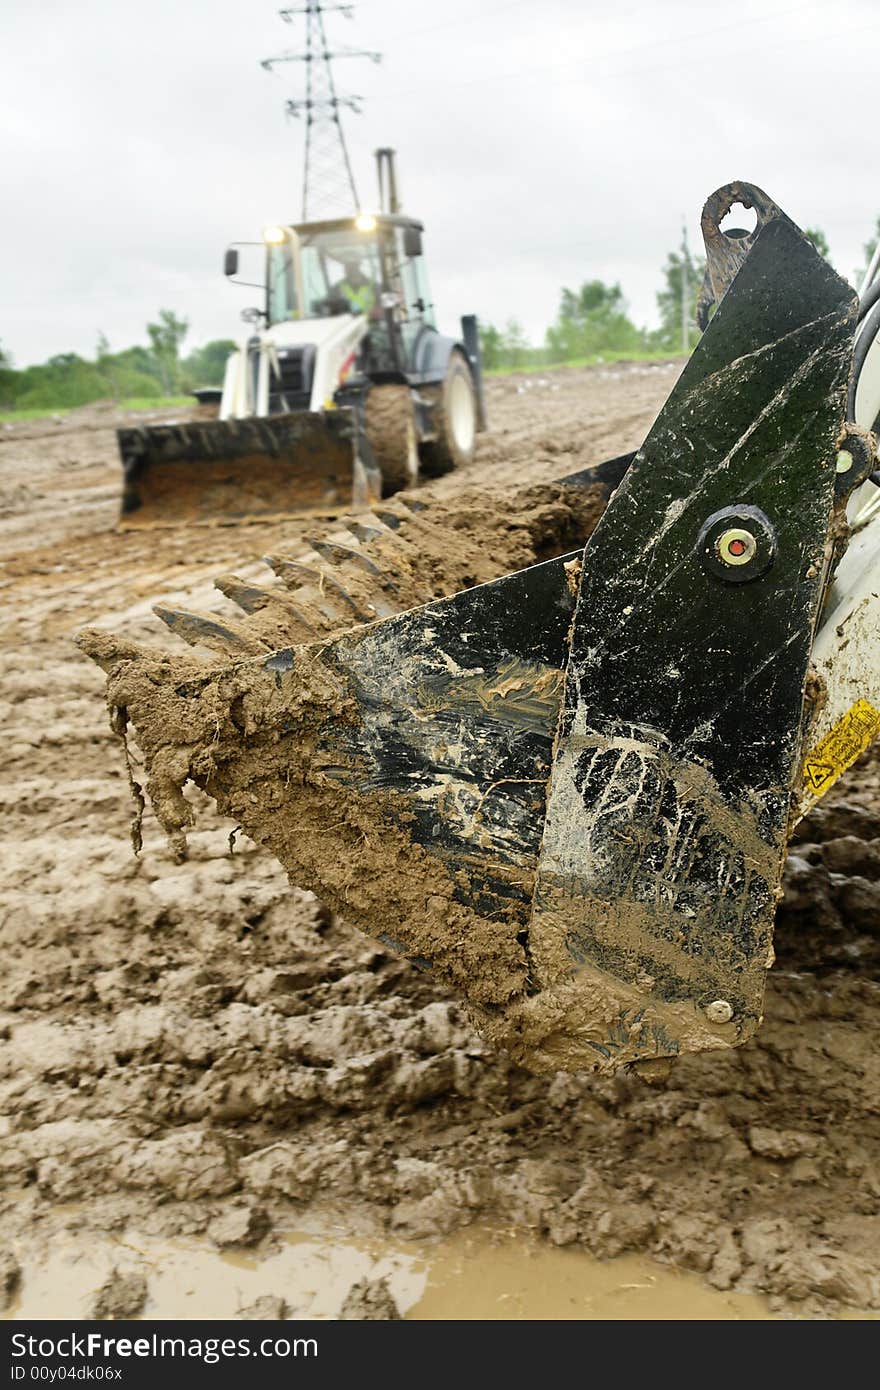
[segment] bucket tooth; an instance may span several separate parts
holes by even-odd
[[[353,594],[338,580],[330,576],[325,576],[325,585],[334,596],[342,600],[348,607],[352,616],[360,623],[374,622],[379,617],[386,617],[400,610],[383,603],[381,598],[373,594],[359,597]]]
[[[356,599],[338,580],[326,575],[324,585],[325,592],[332,594],[332,598],[341,600],[349,611],[348,616],[356,619],[357,623],[373,623],[379,615],[373,602]]]
[[[322,535],[321,539],[326,542],[339,545],[343,545],[359,549],[360,547],[360,542],[355,540],[349,524],[349,518],[344,519],[344,527]]]
[[[360,549],[318,539],[310,539],[309,543],[331,569],[337,590],[360,616],[362,621],[373,621],[377,618],[390,616],[411,605],[412,600],[402,601],[398,588],[388,571]],[[421,592],[414,601],[421,601]]]
[[[287,593],[276,592],[242,581],[236,576],[224,575],[215,579],[215,587],[252,618],[251,631],[272,649],[298,642],[310,640],[314,633],[313,625],[303,623],[298,610],[292,603]]]
[[[303,587],[290,599],[289,604],[292,624],[296,625],[297,637],[298,642],[313,641],[332,626],[338,626],[339,621],[338,616],[332,625],[326,616],[316,610],[311,600],[311,587]]]
[[[400,512],[383,514],[383,521],[386,515],[394,518],[396,524],[393,529],[398,532],[399,539],[420,545],[424,538],[437,536],[443,545],[447,544],[448,527],[445,522],[437,523],[432,518],[430,509],[421,504],[418,508],[401,506]],[[392,506],[397,506],[397,499],[393,499]]]
[[[171,609],[161,605],[155,605],[152,610],[171,631],[192,646],[202,646],[225,657],[238,658],[258,655],[272,649],[270,645],[249,632],[227,624],[215,618],[180,609]]]
[[[380,567],[365,554],[359,550],[352,547],[315,538],[309,538],[308,542],[321,557],[333,565],[353,565],[372,577],[384,579],[383,573]]]
[[[371,608],[365,607],[363,595],[359,596],[352,593],[333,570],[322,565],[313,569],[311,581],[296,591],[298,601],[317,606],[334,627],[350,623],[353,616],[358,622],[372,621],[376,615]]]
[[[385,526],[377,527],[364,523],[358,523],[351,530],[363,559],[357,562],[366,571],[369,563],[374,564],[387,592],[399,598],[397,586],[399,582],[406,586],[422,568],[422,562],[426,552],[424,547],[411,541],[403,529],[396,532]],[[425,600],[432,595],[429,591],[420,589],[416,598],[408,597],[405,607]]]
[[[317,583],[320,578],[320,572],[318,568],[306,564],[300,560],[280,555],[270,554],[262,556],[263,560],[283,583],[288,590],[294,591],[300,588],[304,583]]]
[[[372,584],[365,590],[363,583],[350,586],[360,589],[354,594],[329,567],[322,566],[316,584],[307,591],[315,594],[315,601],[323,604],[341,602],[347,611],[332,624],[337,628],[341,621],[350,622],[352,616],[360,623],[375,621],[376,617],[383,617],[399,611],[399,607],[389,606],[376,591]]]
[[[293,593],[293,601],[298,611],[306,614],[314,635],[336,630],[349,625],[353,616],[359,621],[363,620],[351,597],[332,574],[327,574],[324,570],[310,567],[313,577],[309,582],[301,584]]]
[[[264,556],[264,560],[283,581],[296,600],[297,611],[302,612],[304,608],[311,613],[316,607],[320,616],[317,627],[313,621],[310,627],[313,635],[319,630],[338,626],[348,619],[347,609],[360,621],[370,621],[374,615],[364,615],[362,610],[336,577],[326,571],[323,566],[312,565],[278,556]],[[344,607],[340,608],[334,599],[340,599]]]
[[[397,604],[380,594],[374,592],[368,597],[355,598],[351,595],[347,595],[353,612],[357,614],[360,622],[368,623],[390,617],[402,610],[403,605]]]
[[[316,635],[336,631],[346,627],[351,622],[351,613],[317,587],[309,586],[300,591],[297,597],[297,610],[303,621],[309,624]]]
[[[75,640],[78,647],[108,673],[122,661],[139,661],[145,659],[155,660],[157,654],[155,650],[127,640],[114,633],[95,628],[85,628],[77,634]]]
[[[234,575],[221,575],[214,579],[214,586],[247,614],[252,615],[274,606],[283,605],[284,600],[270,591],[242,580]]]
[[[373,542],[384,539],[389,539],[391,535],[391,529],[384,524],[373,524],[372,519],[368,521],[354,518],[347,523],[348,530],[360,543],[368,545]]]

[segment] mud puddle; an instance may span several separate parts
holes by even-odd
[[[634,1254],[603,1262],[580,1250],[550,1248],[514,1232],[475,1226],[433,1245],[344,1237],[334,1227],[311,1223],[309,1229],[283,1233],[274,1252],[258,1255],[242,1251],[219,1253],[200,1242],[161,1240],[133,1232],[101,1240],[84,1233],[58,1241],[44,1260],[24,1268],[20,1292],[3,1317],[7,1320],[77,1319],[95,1315],[96,1307],[106,1315],[177,1319],[327,1319],[399,1316],[417,1320],[766,1320],[774,1317],[761,1297],[710,1290],[699,1278]]]
[[[642,1256],[628,1255],[604,1263],[581,1250],[551,1248],[513,1233],[503,1234],[482,1228],[462,1232],[438,1246],[428,1263],[424,1293],[406,1315],[412,1319],[449,1320],[767,1320],[773,1317],[765,1301],[757,1296],[719,1292],[708,1288],[697,1276],[676,1271]]]

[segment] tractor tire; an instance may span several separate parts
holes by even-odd
[[[478,419],[477,394],[469,364],[461,351],[452,351],[444,381],[437,386],[421,388],[420,394],[433,403],[432,421],[436,434],[436,439],[423,441],[420,447],[422,470],[427,477],[439,477],[460,466],[471,462],[475,456]]]
[[[419,473],[419,462],[415,413],[411,391],[409,386],[391,384],[371,387],[367,397],[365,409],[365,431],[382,478],[384,496],[389,496],[396,492],[417,484]]]

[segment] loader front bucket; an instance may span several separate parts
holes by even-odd
[[[127,527],[171,526],[194,522],[230,522],[244,518],[316,512],[327,514],[372,500],[368,475],[358,461],[355,416],[349,409],[323,412],[295,412],[272,417],[173,423],[118,430],[118,438],[124,471],[124,485],[120,523]]]
[[[464,996],[482,1033],[533,1070],[647,1068],[683,1053],[734,1047],[747,1041],[760,1025],[783,863],[803,781],[812,721],[828,693],[810,666],[813,636],[842,539],[847,496],[873,464],[874,441],[859,444],[845,420],[858,306],[853,292],[762,190],[736,183],[711,196],[703,216],[717,310],[635,458],[612,460],[591,482],[615,491],[584,548],[415,606],[408,578],[420,534],[431,534],[415,503],[410,524],[393,508],[351,520],[352,543],[311,541],[309,562],[267,557],[276,574],[312,586],[282,595],[227,577],[217,582],[250,619],[249,624],[156,609],[171,628],[211,660],[139,648],[96,629],[79,642],[108,672],[113,728],[135,736],[147,771],[145,791],[178,853],[194,810],[182,792],[189,779],[330,907]],[[755,207],[759,225],[747,239],[727,240],[719,225],[734,201]],[[321,633],[308,621],[319,603],[351,612],[348,629]],[[589,484],[587,475],[563,480],[570,491]],[[864,702],[851,715],[866,730]]]

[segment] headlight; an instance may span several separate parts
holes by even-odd
[[[355,220],[356,229],[361,232],[368,233],[375,231],[377,226],[377,219],[373,214],[361,211]]]
[[[264,228],[263,235],[264,242],[268,245],[281,245],[286,239],[285,228],[274,225]]]

